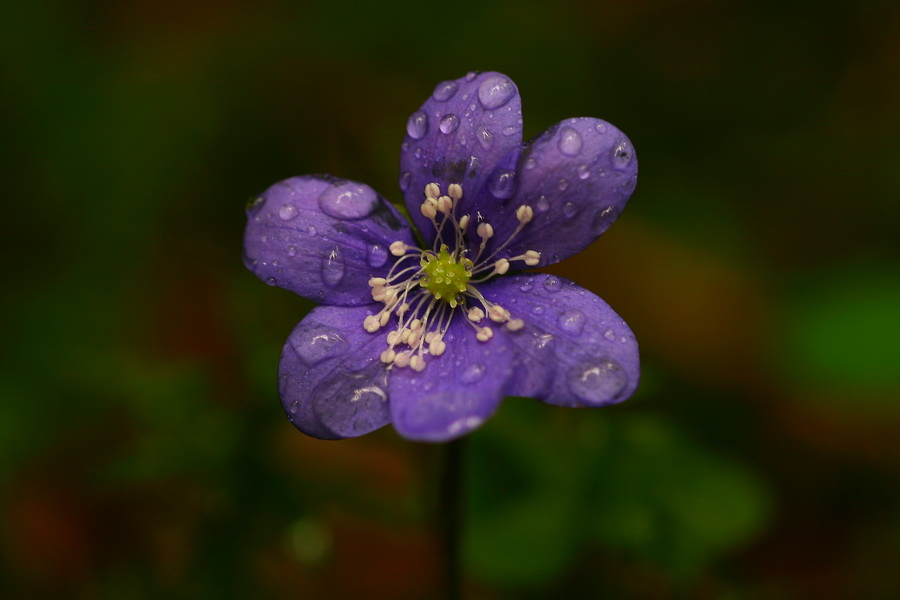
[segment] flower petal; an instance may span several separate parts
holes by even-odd
[[[476,197],[496,168],[506,161],[509,169],[513,167],[521,149],[522,137],[521,101],[516,85],[507,77],[495,71],[478,74],[472,73],[463,78],[439,84],[430,98],[408,119],[406,136],[402,144],[400,184],[411,218],[430,246],[435,236],[434,226],[420,211],[426,185],[433,182],[441,184],[441,192],[446,194],[449,183],[461,183],[464,192],[462,209]]]
[[[513,371],[513,351],[501,334],[485,342],[478,341],[472,327],[466,321],[464,315],[458,309],[444,338],[447,350],[439,357],[426,356],[427,364],[423,371],[417,372],[408,367],[392,369],[389,382],[391,416],[395,429],[404,437],[419,441],[442,442],[459,437],[478,427],[493,414],[502,401],[506,384]]]
[[[247,208],[248,220],[244,241],[244,259],[246,266],[263,281],[287,289],[316,302],[339,305],[358,305],[372,302],[368,278],[386,274],[396,259],[389,252],[390,243],[399,240],[411,244],[413,240],[409,224],[393,206],[366,185],[336,178],[318,175],[292,178],[273,185]]]
[[[561,122],[527,144],[518,159],[514,196],[507,203],[499,202],[492,207],[482,208],[481,213],[494,228],[493,247],[506,241],[519,223],[515,217],[517,208],[527,204],[533,209],[533,219],[497,257],[521,256],[527,249],[541,252],[540,267],[556,263],[584,249],[611,225],[624,208],[635,187],[637,179],[637,162],[631,143],[623,133],[609,123],[595,118],[577,118]],[[524,263],[512,262],[512,268],[524,268]],[[490,244],[486,250],[494,250]]]
[[[526,325],[515,333],[505,330],[505,335],[517,351],[517,371],[506,391],[511,395],[534,397],[551,404],[573,407],[596,407],[620,402],[628,398],[637,387],[640,371],[637,342],[628,325],[600,298],[569,280],[546,274],[522,274],[498,279],[480,288],[485,297],[509,310],[513,318],[521,318]]]
[[[282,403],[290,421],[300,430],[314,437],[325,439],[336,439],[359,436],[379,428],[390,422],[385,368],[378,358],[385,345],[384,335],[373,335],[364,330],[362,324],[365,317],[375,311],[372,305],[365,307],[318,306],[298,324],[289,336],[282,353],[279,369],[279,390]]]

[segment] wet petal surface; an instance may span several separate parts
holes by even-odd
[[[327,176],[305,176],[285,180],[271,187],[247,207],[248,221],[244,241],[244,262],[264,282],[290,290],[312,301],[335,305],[359,305],[371,302],[368,278],[386,274],[395,260],[389,251],[390,244],[398,240],[412,244],[412,235],[408,223],[393,206],[366,185]]]
[[[494,205],[481,208],[482,215],[493,225],[495,245],[507,240],[518,224],[515,215],[518,208],[524,204],[533,208],[533,219],[498,256],[505,257],[520,255],[527,250],[535,250],[541,253],[540,266],[552,264],[571,256],[588,246],[613,223],[624,208],[635,187],[637,178],[637,162],[631,143],[621,131],[602,120],[591,118],[578,118],[562,121],[529,143],[518,158],[514,181],[509,184],[516,190],[507,201],[498,198]],[[513,269],[523,269],[523,263],[513,263]]]
[[[445,337],[446,351],[439,357],[426,356],[427,366],[421,373],[407,367],[393,369],[390,374],[391,415],[394,426],[403,437],[414,440],[437,442],[450,440],[461,436],[478,427],[496,411],[504,396],[504,389],[513,371],[513,352],[507,341],[499,335],[486,342],[477,341],[474,330],[466,321],[463,314],[456,314]]]
[[[524,321],[524,327],[516,332],[504,331],[505,336],[517,351],[517,370],[506,393],[511,395],[534,397],[551,404],[573,407],[594,407],[617,403],[627,399],[636,389],[640,373],[638,349],[635,337],[626,323],[600,298],[569,280],[546,274],[521,274],[496,280],[482,287],[485,297],[503,305],[513,316]]]
[[[386,370],[378,358],[384,346],[383,336],[370,334],[361,327],[364,318],[373,312],[372,307],[342,307],[320,306],[311,311],[291,333],[283,349],[279,369],[279,391],[286,414],[294,426],[311,436],[324,439],[338,439],[362,435],[385,425],[390,421],[388,405]]]
[[[434,226],[420,212],[425,185],[433,182],[438,183],[445,194],[449,183],[461,183],[465,192],[460,212],[473,212],[477,195],[488,188],[493,178],[502,180],[502,170],[510,170],[514,165],[522,144],[522,125],[521,102],[516,85],[506,76],[495,72],[472,73],[463,78],[443,82],[437,85],[433,94],[407,121],[407,134],[401,146],[401,163],[400,186],[412,219],[430,247],[435,236]]]

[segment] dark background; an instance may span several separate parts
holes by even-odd
[[[628,133],[642,165],[637,190],[621,219],[586,252],[551,269],[601,294],[630,324],[641,345],[644,375],[638,393],[623,405],[595,411],[565,410],[515,398],[467,441],[466,585],[470,598],[888,599],[900,597],[900,404],[900,244],[900,5],[891,0],[842,3],[690,0],[394,3],[181,0],[65,2],[13,0],[0,7],[0,158],[3,272],[0,390],[0,596],[7,598],[432,598],[440,570],[434,525],[439,447],[405,442],[388,428],[360,439],[328,443],[307,438],[288,425],[277,400],[275,373],[283,340],[311,305],[255,279],[240,263],[245,201],[281,178],[326,172],[363,182],[398,202],[398,154],[407,118],[439,82],[475,70],[500,70],[516,80],[523,98],[526,138],[567,117],[595,115]]]

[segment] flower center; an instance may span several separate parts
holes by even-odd
[[[512,261],[522,261],[528,266],[536,266],[540,260],[540,253],[531,249],[521,255],[508,258],[495,258],[523,229],[533,218],[533,209],[525,204],[516,210],[518,225],[508,239],[496,247],[490,255],[483,257],[489,240],[494,236],[493,227],[478,214],[478,224],[470,228],[470,214],[457,218],[456,209],[463,192],[460,184],[449,184],[446,195],[441,195],[439,184],[431,183],[425,187],[425,200],[420,207],[421,213],[431,221],[437,232],[433,250],[420,250],[398,240],[390,246],[391,253],[399,258],[385,278],[375,277],[369,279],[373,300],[385,303],[380,311],[365,318],[363,326],[371,334],[386,326],[395,315],[397,327],[388,333],[386,340],[388,347],[381,353],[381,361],[391,367],[409,367],[417,371],[425,369],[425,355],[440,356],[446,349],[444,337],[453,318],[464,318],[473,329],[477,340],[487,342],[494,336],[494,328],[505,324],[506,330],[517,331],[525,325],[522,319],[513,317],[505,308],[486,299],[477,289],[477,285],[496,275],[506,274]],[[467,238],[473,234],[481,240],[475,258],[468,258]],[[453,252],[443,238],[448,222],[452,230]],[[418,265],[409,261],[418,258]],[[455,317],[464,311],[466,316]]]
[[[449,303],[454,300],[457,304],[461,303],[461,294],[465,292],[474,269],[474,263],[467,258],[462,257],[457,260],[455,256],[449,254],[447,245],[442,245],[438,254],[428,253],[423,253],[420,263],[424,270],[424,274],[419,283],[421,287],[431,292],[435,299],[442,300]]]

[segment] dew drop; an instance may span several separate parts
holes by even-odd
[[[562,286],[561,281],[557,277],[553,276],[549,276],[544,280],[543,285],[545,289],[549,292],[554,293],[559,292]]]
[[[473,71],[472,72],[468,72],[464,79],[467,81],[471,81],[476,77],[478,73]]]
[[[246,209],[249,215],[254,216],[265,206],[266,198],[260,196],[247,203]]]
[[[513,135],[519,131],[519,128],[514,126],[508,126],[503,129],[503,133],[505,136],[509,136]]]
[[[308,233],[313,236],[317,234],[317,229],[313,226],[309,226],[307,229]]]
[[[565,179],[560,179],[558,183],[558,188],[560,191],[564,191],[568,189],[569,185],[568,181]]]
[[[503,106],[509,102],[515,94],[515,88],[510,80],[502,76],[493,76],[484,80],[480,85],[478,91],[479,100],[486,110],[494,110]]]
[[[615,332],[611,329],[606,329],[604,333],[604,336],[607,340],[614,341],[616,337]]]
[[[532,307],[532,311],[533,313],[538,315],[542,315],[545,311],[544,307],[540,305],[536,305]]]
[[[482,124],[476,128],[476,136],[478,140],[482,147],[486,150],[490,149],[493,144],[494,138],[493,134]]]
[[[560,132],[560,136],[557,144],[559,151],[568,156],[577,156],[580,152],[583,145],[583,141],[581,135],[575,129],[568,127],[563,127]]]
[[[570,390],[581,400],[587,404],[598,405],[607,403],[618,397],[626,387],[628,382],[628,376],[619,364],[609,358],[603,357],[598,359],[582,361],[574,365],[567,374],[567,379]]]
[[[458,88],[458,84],[454,81],[450,80],[438,84],[435,88],[433,95],[434,99],[440,102],[446,101],[453,97]]]
[[[374,211],[378,202],[378,198],[374,191],[368,186],[349,181],[328,188],[319,196],[318,203],[323,212],[332,217],[339,219],[359,219],[367,217]]]
[[[289,343],[301,360],[308,366],[313,366],[327,359],[337,357],[345,353],[348,349],[348,343],[337,330],[318,324],[306,326],[301,326],[289,339]]]
[[[583,180],[587,179],[590,175],[590,168],[586,165],[581,165],[577,168],[577,172],[579,179]]]
[[[530,158],[526,160],[525,164],[525,168],[530,170],[535,168],[536,164],[536,163],[535,159],[531,158]]]
[[[563,212],[566,218],[573,218],[577,213],[577,206],[572,202],[566,202],[563,206]]]
[[[273,277],[268,277],[265,281],[268,285],[272,286],[276,286],[278,284],[277,280]]]
[[[460,380],[464,383],[474,383],[481,380],[486,370],[485,366],[479,363],[475,363],[467,367],[460,376]]]
[[[295,257],[297,253],[297,248],[294,246],[290,246],[287,251],[289,257]]]
[[[388,261],[388,254],[386,249],[382,246],[378,244],[373,244],[368,250],[366,259],[367,263],[370,267],[377,268],[382,266]]]
[[[530,278],[526,278],[521,284],[519,289],[523,292],[530,292],[533,288],[533,282]]]
[[[451,113],[446,115],[440,120],[439,124],[439,128],[442,133],[447,134],[453,133],[457,129],[459,125],[459,120],[456,115]]]
[[[633,158],[633,153],[629,143],[626,141],[621,141],[612,149],[612,162],[615,168],[622,170],[628,167]]]
[[[294,205],[290,204],[285,204],[280,207],[278,214],[281,219],[287,221],[292,219],[296,217],[299,211]]]
[[[597,123],[596,128],[597,132],[603,134],[601,133],[605,133],[606,129],[606,123],[602,122]]]
[[[401,175],[399,182],[400,189],[405,192],[409,189],[411,182],[411,173],[406,172]]]
[[[557,321],[558,326],[564,331],[570,334],[577,335],[581,333],[583,329],[585,321],[585,317],[584,314],[576,310],[571,310],[565,312],[560,315]]]
[[[423,111],[418,111],[410,116],[407,122],[407,133],[414,139],[421,139],[427,133],[428,127],[428,115]]]
[[[420,159],[421,159],[423,155],[423,151],[421,147],[417,147],[414,152],[414,154],[415,158]]]
[[[343,279],[346,271],[344,260],[341,254],[339,247],[334,246],[332,250],[327,254],[323,258],[321,266],[321,275],[324,282],[331,287],[336,287]]]
[[[497,169],[492,175],[489,186],[491,194],[498,199],[506,199],[512,197],[515,190],[515,175],[513,171],[504,169]]]

